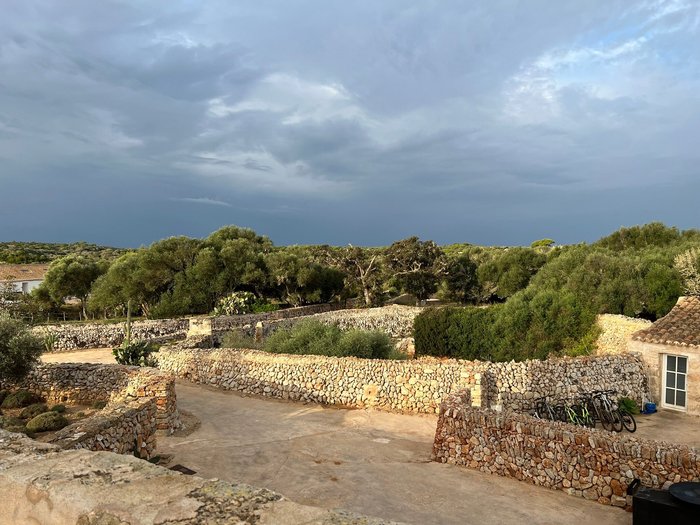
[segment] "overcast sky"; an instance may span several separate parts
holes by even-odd
[[[279,244],[316,243],[379,245],[414,234],[443,243],[524,244],[546,236],[563,243],[594,240],[622,226],[659,220],[683,228],[700,227],[700,1],[564,0],[491,0],[487,2],[378,0],[178,1],[3,1],[0,23],[0,240],[83,241],[133,247],[172,235],[203,236],[227,223],[251,227]]]

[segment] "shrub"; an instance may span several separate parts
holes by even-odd
[[[9,432],[15,432],[26,433],[26,429],[24,421],[18,418],[9,416],[0,416],[0,428],[1,428]]]
[[[618,400],[618,405],[620,409],[625,411],[630,414],[639,414],[639,409],[636,403],[633,399],[627,397],[623,397]]]
[[[56,412],[49,411],[38,415],[26,423],[26,428],[28,432],[38,432],[58,430],[68,425],[69,421],[62,415]]]
[[[59,405],[55,405],[49,410],[51,411],[59,413],[65,413],[67,409],[66,410],[66,406],[62,404],[57,404]]]
[[[8,390],[0,390],[0,404],[1,406],[4,400],[10,393]]]
[[[155,366],[156,363],[154,358],[151,354],[158,351],[158,347],[147,341],[137,341],[130,344],[125,343],[118,347],[112,350],[116,362],[123,365],[142,366]]]
[[[373,332],[358,330],[341,331],[337,326],[327,325],[315,320],[306,320],[298,323],[287,329],[280,329],[267,338],[264,347],[265,351],[274,353],[310,355],[321,355],[342,357],[351,356],[373,359],[386,359],[391,355],[393,347],[391,340],[388,335],[380,332]]]
[[[107,402],[103,400],[99,400],[92,403],[91,408],[100,410],[104,408],[107,404]]]
[[[252,312],[252,306],[256,299],[256,295],[250,292],[241,291],[237,292],[234,292],[220,299],[213,311],[214,316],[246,314]]]
[[[239,331],[233,330],[234,331],[227,332],[222,339],[221,346],[225,348],[252,349],[262,349],[262,344],[255,341],[253,337],[247,336]]]
[[[0,380],[16,380],[24,378],[38,361],[43,349],[43,342],[30,332],[24,323],[0,314]]]
[[[378,331],[365,331],[357,329],[353,329],[342,333],[338,342],[338,352],[344,356],[352,356],[370,359],[385,359],[389,357],[394,348],[390,337],[385,333]]]
[[[20,390],[6,396],[2,404],[2,408],[22,408],[43,401],[40,397],[32,393],[25,390]]]
[[[43,403],[37,403],[31,405],[27,407],[22,410],[19,416],[22,419],[31,419],[40,414],[44,413],[48,411],[47,405]]]

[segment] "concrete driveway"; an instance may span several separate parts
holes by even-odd
[[[274,490],[299,503],[326,508],[340,507],[364,514],[416,524],[590,524],[631,524],[631,515],[619,509],[600,505],[556,491],[536,487],[513,480],[429,461],[436,420],[435,416],[398,415],[373,411],[335,409],[274,400],[245,397],[238,394],[178,381],[177,390],[179,407],[192,413],[201,420],[201,427],[186,437],[158,437],[159,452],[174,454],[173,463],[179,463],[195,470],[199,476],[241,481]]]

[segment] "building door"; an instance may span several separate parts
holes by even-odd
[[[664,390],[663,406],[668,408],[686,410],[687,378],[687,357],[674,355],[664,355],[664,383],[663,392]]]

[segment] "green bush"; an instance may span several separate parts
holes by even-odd
[[[1,428],[9,432],[27,433],[26,432],[25,422],[18,418],[9,416],[0,416],[0,428]]]
[[[10,393],[8,390],[0,390],[0,404],[1,406],[4,400]]]
[[[351,356],[372,359],[386,359],[392,355],[393,345],[388,335],[381,332],[374,332],[357,330],[341,331],[338,327],[324,324],[314,320],[307,320],[298,323],[287,329],[280,329],[268,337],[264,346],[264,350],[273,353],[311,355],[321,355],[342,357]]]
[[[107,404],[107,402],[103,400],[99,400],[92,403],[91,408],[100,410],[104,408]]]
[[[59,413],[65,413],[67,409],[66,410],[66,406],[62,404],[57,404],[59,405],[55,405],[49,410],[51,411]]]
[[[33,335],[22,322],[8,317],[0,312],[0,380],[15,380],[22,379],[37,363],[44,347],[41,339]]]
[[[224,348],[251,349],[262,349],[262,344],[255,341],[253,337],[248,336],[238,331],[234,330],[226,333],[222,338],[221,345]]]
[[[137,341],[130,344],[125,343],[118,347],[112,350],[116,362],[123,365],[142,366],[155,366],[156,363],[154,358],[151,354],[158,351],[158,347],[147,341]]]
[[[31,405],[27,407],[22,410],[19,416],[22,419],[31,419],[40,414],[44,413],[48,411],[47,405],[43,403],[37,403]]]
[[[639,408],[634,400],[627,397],[623,397],[618,400],[618,405],[620,409],[625,411],[630,414],[639,414]]]
[[[22,408],[43,401],[40,397],[32,393],[25,390],[20,390],[6,396],[2,404],[2,408]]]
[[[26,423],[27,432],[38,432],[58,430],[68,425],[69,421],[62,415],[56,412],[49,411],[38,415]]]

